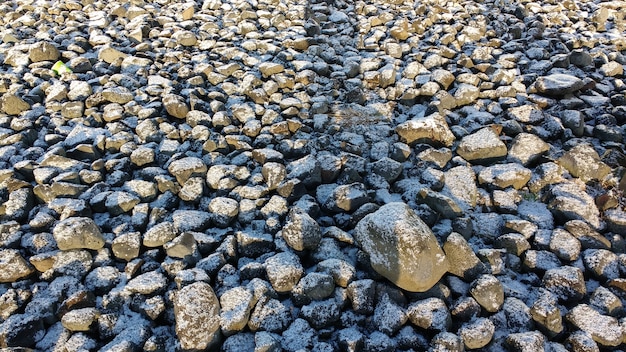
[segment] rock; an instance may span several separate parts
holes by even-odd
[[[321,231],[319,225],[311,216],[301,209],[297,207],[292,207],[287,218],[287,220],[282,230],[282,236],[290,247],[298,251],[309,250],[313,250],[317,248],[322,237]]]
[[[447,331],[451,324],[451,315],[444,301],[439,298],[429,298],[415,302],[409,305],[407,309],[407,313],[410,321],[419,328],[438,331]]]
[[[176,179],[180,185],[184,185],[187,180],[193,176],[202,176],[204,177],[207,172],[207,167],[204,162],[200,158],[194,157],[185,157],[174,161],[169,165],[168,170]]]
[[[302,278],[292,292],[299,291],[308,298],[312,300],[321,300],[330,297],[334,291],[335,285],[333,277],[329,274],[313,272],[308,274]]]
[[[390,203],[383,206],[378,210],[362,219],[355,228],[354,235],[355,239],[361,248],[369,255],[372,267],[380,274],[384,276],[398,286],[409,291],[420,292],[426,291],[436,284],[450,266],[436,239],[428,227],[410,207],[401,203]]]
[[[603,281],[615,279],[620,277],[620,273],[618,261],[619,261],[618,256],[614,253],[608,250],[600,249],[588,249],[583,252],[583,262],[588,271],[591,272],[594,277]]]
[[[269,258],[265,262],[265,267],[268,278],[273,288],[279,293],[290,291],[297,284],[304,273],[304,271],[299,259],[296,255],[288,252],[281,252]]]
[[[140,198],[128,192],[117,191],[109,194],[106,198],[105,205],[108,212],[112,215],[119,215],[131,211],[136,205],[140,203]]]
[[[0,110],[9,115],[18,115],[25,111],[29,110],[31,108],[30,104],[21,98],[16,95],[8,93],[4,93],[0,99]]]
[[[504,302],[504,290],[502,285],[498,279],[494,276],[489,274],[483,274],[473,281],[469,291],[473,298],[488,312],[497,312],[501,307]]]
[[[355,267],[349,263],[340,259],[333,258],[320,261],[317,265],[317,271],[331,275],[336,285],[345,288],[350,284],[355,277],[356,273]]]
[[[221,313],[220,314],[220,325],[222,330],[226,335],[230,335],[244,329],[247,325],[251,311],[256,303],[256,300],[251,291],[244,287],[239,286],[228,290],[221,295],[220,300]]]
[[[408,318],[406,310],[394,302],[389,298],[387,294],[383,294],[382,298],[379,301],[374,311],[373,320],[374,324],[378,330],[390,336],[395,334],[406,322]]]
[[[623,305],[620,298],[615,294],[608,289],[602,286],[597,287],[589,299],[589,304],[601,314],[615,316],[620,315],[623,311]]]
[[[431,189],[425,188],[421,188],[418,194],[419,198],[418,199],[425,204],[445,218],[452,219],[457,218],[463,215],[464,211],[453,198],[439,192],[432,191]]]
[[[489,160],[497,159],[505,157],[507,154],[507,147],[499,138],[498,134],[492,127],[486,127],[474,133],[462,138],[460,143],[457,148],[457,153],[466,160],[470,162],[485,162]]]
[[[369,165],[371,168],[372,172],[383,177],[386,181],[391,183],[397,179],[401,174],[403,170],[403,165],[399,162],[387,157],[384,157],[374,162]]]
[[[611,168],[599,159],[600,157],[592,146],[588,144],[578,144],[557,160],[558,164],[566,169],[572,176],[580,178],[584,183],[592,180],[602,180],[611,173]]]
[[[300,311],[300,314],[313,328],[318,329],[327,328],[340,319],[341,311],[336,301],[332,298],[321,301],[314,301],[309,304],[302,307]]]
[[[598,209],[592,197],[585,191],[584,186],[573,182],[566,182],[553,185],[549,187],[545,196],[548,202],[548,207],[556,218],[565,222],[569,220],[584,220],[594,228],[598,229],[601,225]]]
[[[558,307],[556,298],[550,294],[544,294],[535,301],[530,310],[530,313],[535,323],[550,337],[556,336],[563,331],[564,327],[560,308]]]
[[[611,61],[604,64],[600,67],[600,73],[601,73],[605,76],[609,77],[622,76],[624,72],[624,68],[622,64],[615,61]]]
[[[220,304],[211,286],[204,282],[194,282],[175,293],[173,301],[175,322],[176,322],[175,330],[181,346],[185,350],[204,350],[216,347],[219,343],[221,339],[220,326]]]
[[[102,96],[104,100],[113,103],[121,104],[122,105],[128,103],[134,99],[134,95],[129,89],[124,87],[119,86],[117,87],[107,88],[102,91]]]
[[[223,228],[228,227],[231,222],[236,218],[239,213],[239,203],[235,200],[230,198],[224,197],[215,197],[209,204],[208,209],[210,212],[214,223],[219,227]]]
[[[352,212],[370,201],[370,197],[364,184],[357,182],[346,185],[342,185],[336,186],[328,197],[323,203],[322,206],[330,211],[339,213],[344,212]]]
[[[476,349],[484,347],[492,340],[495,330],[494,324],[489,320],[485,318],[477,318],[471,322],[463,324],[459,330],[458,333],[462,339],[464,344],[467,349]]]
[[[626,233],[626,212],[619,209],[607,209],[604,213],[606,223],[609,230],[615,233]]]
[[[517,352],[540,352],[545,351],[544,344],[545,346],[545,338],[540,332],[536,331],[527,332],[517,333],[511,334],[506,337],[506,344],[512,351]]]
[[[527,133],[519,133],[514,139],[508,154],[508,159],[514,162],[520,163],[525,166],[527,166],[537,160],[540,156],[549,151],[550,145],[535,135]]]
[[[277,333],[283,332],[293,321],[289,308],[276,299],[261,298],[255,307],[249,319],[248,326],[251,331],[259,331],[259,330]]]
[[[172,218],[174,226],[178,232],[195,231],[201,232],[207,229],[210,225],[211,219],[211,215],[205,211],[193,210],[175,210],[172,215]]]
[[[136,293],[144,295],[151,295],[157,293],[162,293],[167,286],[167,278],[161,273],[157,271],[150,271],[140,275],[128,281],[127,285],[125,286],[125,290],[131,293]]]
[[[61,221],[53,228],[53,235],[59,249],[63,250],[78,249],[85,249],[98,250],[104,247],[105,242],[102,234],[99,228],[91,218],[83,217],[72,217]]]
[[[60,52],[55,46],[50,43],[41,41],[31,45],[29,49],[29,58],[33,63],[44,61],[57,61],[60,56]]]
[[[529,124],[538,124],[544,120],[544,115],[542,111],[537,106],[533,105],[521,105],[521,106],[509,108],[506,113],[513,119],[520,123]]]
[[[581,243],[582,249],[611,249],[611,242],[605,237],[593,229],[590,225],[585,222],[581,220],[571,220],[566,222],[564,226],[566,230],[574,236]]]
[[[561,259],[567,261],[572,261],[576,260],[579,256],[581,249],[581,245],[579,241],[573,236],[568,232],[562,229],[555,229],[552,234],[549,244],[549,249],[554,253]]]
[[[463,236],[454,232],[449,235],[444,244],[443,248],[449,263],[449,267],[448,271],[452,274],[460,277],[469,282],[487,270],[484,265],[476,255]]]
[[[0,283],[13,283],[30,275],[34,270],[16,249],[2,249],[0,252]]]
[[[581,330],[590,334],[594,341],[605,347],[619,346],[623,340],[623,335],[622,330],[616,318],[610,316],[602,315],[595,310],[590,306],[586,304],[579,304],[569,311],[566,316],[566,320]]]
[[[177,233],[174,225],[170,222],[162,222],[153,226],[146,231],[143,237],[143,245],[147,247],[159,247],[176,237]]]
[[[472,168],[465,166],[458,166],[450,169],[444,173],[444,179],[445,185],[442,193],[447,195],[454,200],[465,211],[472,209],[476,206],[478,197],[478,191],[476,183],[476,176]]]
[[[186,103],[183,97],[173,94],[166,94],[163,98],[162,102],[168,114],[176,118],[181,119],[185,119],[189,111],[189,108]]]
[[[91,327],[97,320],[101,313],[95,308],[79,308],[66,313],[61,320],[63,327],[73,332],[80,331],[90,331]]]
[[[441,145],[449,147],[454,143],[455,138],[448,126],[448,125],[444,117],[440,113],[435,113],[424,117],[416,118],[400,124],[396,128],[396,132],[404,142],[408,144],[421,143],[426,143],[436,145]]]
[[[508,187],[512,187],[515,189],[522,189],[531,178],[531,170],[528,169],[516,163],[509,163],[507,164],[499,164],[487,167],[480,171],[478,175],[478,182],[481,184],[487,184],[493,187],[504,189]]]
[[[25,348],[32,347],[44,337],[46,331],[43,320],[39,315],[26,313],[24,314],[14,314],[7,318],[0,326],[0,340],[2,340],[2,347],[12,347],[20,349]]]
[[[547,270],[543,278],[542,283],[546,289],[552,293],[561,301],[578,301],[584,297],[586,293],[586,288],[583,273],[579,268],[570,266],[563,266],[561,267]]]
[[[593,352],[599,352],[600,350],[598,345],[589,334],[580,330],[578,330],[571,333],[566,340],[565,343],[569,351],[580,352],[586,351]]]
[[[537,92],[548,95],[557,96],[563,96],[577,91],[584,87],[584,82],[580,79],[574,76],[567,74],[551,74],[553,75],[538,77],[534,84]]]

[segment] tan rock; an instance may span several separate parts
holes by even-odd
[[[212,347],[217,347],[221,337],[220,328],[220,304],[212,288],[208,283],[202,282],[196,282],[184,287],[177,292],[173,300],[175,320],[176,323],[175,330],[181,346],[183,350],[206,350]]]
[[[29,275],[35,271],[20,254],[18,250],[12,249],[4,249],[0,251],[0,283],[11,283],[19,280]]]
[[[571,149],[558,159],[557,163],[566,169],[572,176],[580,178],[582,181],[586,182],[592,180],[601,180],[611,173],[611,168],[603,162],[600,159],[599,155],[591,145],[587,144],[580,144]]]
[[[463,137],[457,149],[457,153],[466,160],[470,162],[476,161],[477,162],[505,157],[507,154],[507,147],[499,138],[497,131],[494,128],[486,127],[474,133],[467,136]]]
[[[452,146],[455,138],[443,116],[439,113],[435,113],[430,115],[413,119],[405,122],[397,126],[396,131],[402,140],[408,144],[424,142],[430,144],[449,146]]]
[[[372,268],[398,286],[406,290],[416,292],[423,292],[433,287],[447,271],[449,266],[448,261],[431,230],[408,205],[401,203],[390,203],[383,206],[378,210],[362,219],[355,228],[355,238],[360,247],[369,255]]]
[[[0,99],[0,110],[9,115],[18,115],[26,110],[30,109],[30,104],[25,101],[21,98],[13,94],[5,93]]]
[[[83,217],[73,217],[61,221],[53,228],[53,235],[57,243],[58,248],[62,250],[79,249],[87,249],[98,250],[104,246],[104,239],[97,225],[91,218]]]

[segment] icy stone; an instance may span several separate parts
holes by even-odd
[[[474,279],[479,275],[485,272],[486,268],[476,255],[463,236],[454,232],[449,235],[444,244],[443,249],[450,265],[448,271],[452,274],[469,281]]]
[[[583,273],[579,268],[570,266],[564,266],[558,268],[547,270],[543,278],[542,283],[546,289],[552,293],[561,301],[578,301],[584,297],[586,293],[586,288]]]
[[[522,189],[531,178],[531,170],[528,169],[516,163],[508,163],[506,164],[498,164],[485,168],[478,173],[478,180],[480,184],[487,184],[493,187],[504,189],[508,187],[512,187],[516,189]]]
[[[129,261],[139,256],[141,245],[141,235],[138,231],[117,236],[113,241],[111,245],[111,249],[115,257],[124,260]]]
[[[504,302],[504,290],[502,284],[494,275],[484,274],[473,281],[469,291],[473,298],[488,312],[497,312],[501,307]]]
[[[583,249],[611,249],[611,242],[605,237],[593,229],[590,225],[585,222],[581,220],[571,220],[566,222],[564,226],[566,230],[579,240]]]
[[[315,249],[319,244],[322,237],[321,231],[319,226],[315,220],[311,216],[301,209],[297,207],[292,207],[287,218],[287,220],[282,230],[282,236],[290,247],[298,251]]]
[[[109,194],[106,198],[105,205],[108,212],[112,215],[119,215],[128,212],[133,209],[136,205],[140,203],[140,198],[128,192],[120,191],[116,191]]]
[[[355,267],[349,263],[340,259],[332,258],[321,261],[317,265],[317,271],[319,272],[326,273],[332,276],[335,284],[341,287],[347,287],[352,281],[355,277],[356,271]]]
[[[77,249],[88,249],[97,250],[103,247],[105,242],[100,230],[96,224],[91,218],[81,217],[73,217],[61,221],[53,228],[53,235],[57,243],[58,248],[62,250]]]
[[[2,249],[0,252],[0,283],[12,283],[17,281],[30,275],[34,270],[16,249]]]
[[[611,280],[620,277],[619,262],[618,256],[614,253],[608,250],[600,249],[588,249],[583,252],[583,262],[587,270],[591,272],[593,276],[601,280]]]
[[[472,168],[465,166],[458,166],[448,170],[444,173],[445,185],[443,191],[444,194],[448,195],[457,202],[457,204],[465,210],[473,209],[477,205],[478,191],[476,184],[476,176]]]
[[[207,229],[210,225],[211,217],[210,213],[204,211],[194,210],[175,210],[172,216],[173,223],[178,232],[195,231],[203,231]]]
[[[27,110],[31,108],[30,104],[21,98],[13,94],[5,93],[0,99],[0,110],[9,115],[18,115]]]
[[[581,249],[581,245],[579,241],[573,236],[568,232],[562,229],[555,229],[552,234],[549,245],[550,250],[554,253],[561,259],[567,261],[572,261],[576,260],[579,256]]]
[[[410,321],[419,328],[439,331],[447,331],[451,324],[451,315],[445,303],[442,299],[433,297],[415,302],[408,306],[407,313]]]
[[[79,308],[81,309],[76,309],[69,312],[64,315],[61,320],[63,327],[69,330],[74,332],[79,331],[89,331],[92,325],[96,321],[100,314],[100,312],[95,308]]]
[[[209,284],[202,282],[196,282],[192,284],[184,287],[175,293],[173,301],[175,322],[176,322],[175,330],[181,346],[184,350],[207,350],[205,349],[216,347],[220,340],[220,304],[212,288]]]
[[[616,318],[600,314],[590,306],[586,304],[579,304],[569,311],[566,318],[569,322],[581,330],[590,334],[594,341],[605,347],[617,346],[621,344],[623,340],[622,330]]]
[[[593,147],[588,144],[579,144],[567,152],[560,158],[558,160],[558,164],[562,166],[569,171],[572,176],[580,178],[582,181],[587,182],[591,180],[603,180],[607,175],[611,173],[611,168],[603,162],[601,161],[599,156]]]
[[[273,288],[278,292],[288,292],[298,283],[304,272],[303,268],[298,257],[294,254],[286,252],[282,252],[271,257],[265,261],[265,265],[268,278]]]
[[[300,311],[300,314],[313,328],[318,329],[329,327],[334,323],[339,320],[341,312],[340,308],[335,299],[332,298],[321,301],[314,301],[309,304],[302,307]]]
[[[427,116],[413,119],[405,122],[401,124],[396,128],[396,132],[405,143],[410,144],[423,142],[436,145],[443,145],[448,147],[452,146],[455,138],[443,116],[439,113],[435,113]]]
[[[518,122],[528,124],[537,124],[544,120],[544,115],[542,111],[537,106],[533,105],[521,105],[521,106],[509,108],[507,111],[507,114]]]
[[[282,332],[290,325],[293,320],[289,308],[276,299],[271,298],[262,298],[256,305],[250,317],[248,325],[251,331],[257,331],[259,330],[271,332]]]
[[[212,218],[216,225],[223,228],[228,226],[237,216],[239,213],[239,205],[237,201],[233,199],[225,197],[215,197],[209,204],[208,209],[211,213]]]
[[[434,286],[445,273],[449,266],[448,262],[436,239],[428,227],[411,208],[402,203],[390,203],[383,206],[373,214],[369,214],[357,224],[354,235],[357,242],[364,251],[369,255],[372,267],[380,274],[384,276],[398,286],[409,291],[423,292]]]
[[[458,333],[461,337],[466,348],[469,349],[476,349],[484,347],[492,340],[495,330],[495,326],[489,319],[483,318],[478,318],[470,322],[463,324]]]
[[[235,333],[244,329],[248,322],[251,311],[256,303],[256,300],[249,289],[239,286],[224,292],[220,298],[220,305],[221,309],[220,318],[220,325],[223,332],[227,335]]]
[[[492,127],[486,127],[474,133],[467,136],[463,137],[457,149],[457,153],[466,160],[470,162],[480,162],[488,160],[501,158],[507,156],[507,147],[499,138],[498,134]]]
[[[370,314],[374,311],[375,299],[375,293],[376,289],[374,280],[369,279],[360,280],[354,281],[348,286],[347,293],[352,303],[352,308],[356,313],[363,314]]]

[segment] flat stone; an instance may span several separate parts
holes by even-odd
[[[530,180],[532,171],[516,163],[508,163],[506,164],[498,164],[485,168],[478,173],[478,182],[481,184],[487,184],[493,187],[503,189],[508,187],[512,187],[515,189],[520,189],[525,186],[528,181]]]
[[[450,147],[456,139],[449,128],[445,119],[440,113],[435,113],[424,117],[416,118],[402,123],[396,127],[396,132],[404,142],[408,144],[421,143],[425,143]]]
[[[535,82],[535,87],[539,93],[548,95],[561,96],[575,92],[583,88],[584,82],[580,78],[566,74],[551,74],[553,75],[539,77]]]
[[[354,237],[358,244],[370,257],[372,268],[398,286],[409,291],[420,292],[426,291],[436,284],[449,267],[448,261],[432,232],[413,210],[404,203],[390,203],[383,206],[378,210],[362,219],[355,228]]]
[[[29,53],[29,57],[32,62],[51,61],[56,61],[60,58],[60,53],[58,49],[52,44],[47,42],[38,42],[30,46]]]

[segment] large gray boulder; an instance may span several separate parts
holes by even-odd
[[[412,292],[423,292],[433,287],[447,271],[449,266],[448,261],[437,240],[430,229],[408,205],[399,202],[386,204],[375,212],[364,217],[357,225],[354,233],[357,243],[370,257],[372,268],[377,272],[401,288]]]

